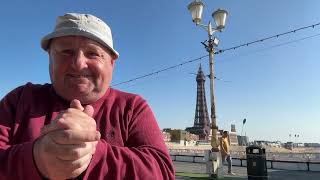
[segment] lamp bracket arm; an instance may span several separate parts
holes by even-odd
[[[203,29],[207,32],[209,33],[208,30],[208,25],[205,25],[200,23],[196,25],[200,27]],[[221,30],[213,27],[211,28],[212,32],[211,30],[212,33],[219,31],[221,32]]]
[[[208,26],[208,25],[203,24],[200,23],[196,25],[198,26],[206,30],[207,30]]]

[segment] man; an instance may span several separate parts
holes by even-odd
[[[119,91],[109,87],[115,61],[118,57],[118,53],[113,47],[112,35],[109,26],[95,16],[87,14],[68,13],[57,18],[55,29],[41,40],[41,47],[49,53],[49,71],[52,84],[36,85],[29,83],[12,91],[0,101],[0,179],[28,179],[33,180],[46,178],[51,179],[158,179],[174,179],[174,172],[173,165],[152,112],[146,102],[140,96]]]
[[[232,171],[232,160],[230,152],[230,148],[229,137],[228,131],[224,131],[222,134],[221,141],[221,150],[222,160],[224,164],[227,160],[228,166],[228,173],[232,175],[234,175],[234,173]]]

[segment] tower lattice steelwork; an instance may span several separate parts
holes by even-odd
[[[210,130],[210,123],[207,106],[205,94],[205,76],[202,70],[200,65],[196,78],[197,84],[197,97],[195,113],[194,123],[193,127],[189,127],[185,129],[192,134],[196,134],[199,135],[199,139],[202,140],[208,140],[208,138]]]

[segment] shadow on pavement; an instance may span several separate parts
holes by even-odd
[[[319,180],[320,178],[320,172],[301,171],[296,171],[278,170],[271,170],[273,171],[268,171],[268,179],[271,180]]]

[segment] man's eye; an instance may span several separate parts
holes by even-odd
[[[90,51],[86,53],[86,56],[89,58],[95,58],[99,57],[99,54],[95,52],[91,51]]]
[[[71,50],[64,50],[60,51],[60,54],[64,56],[73,56],[74,54],[75,53]]]

